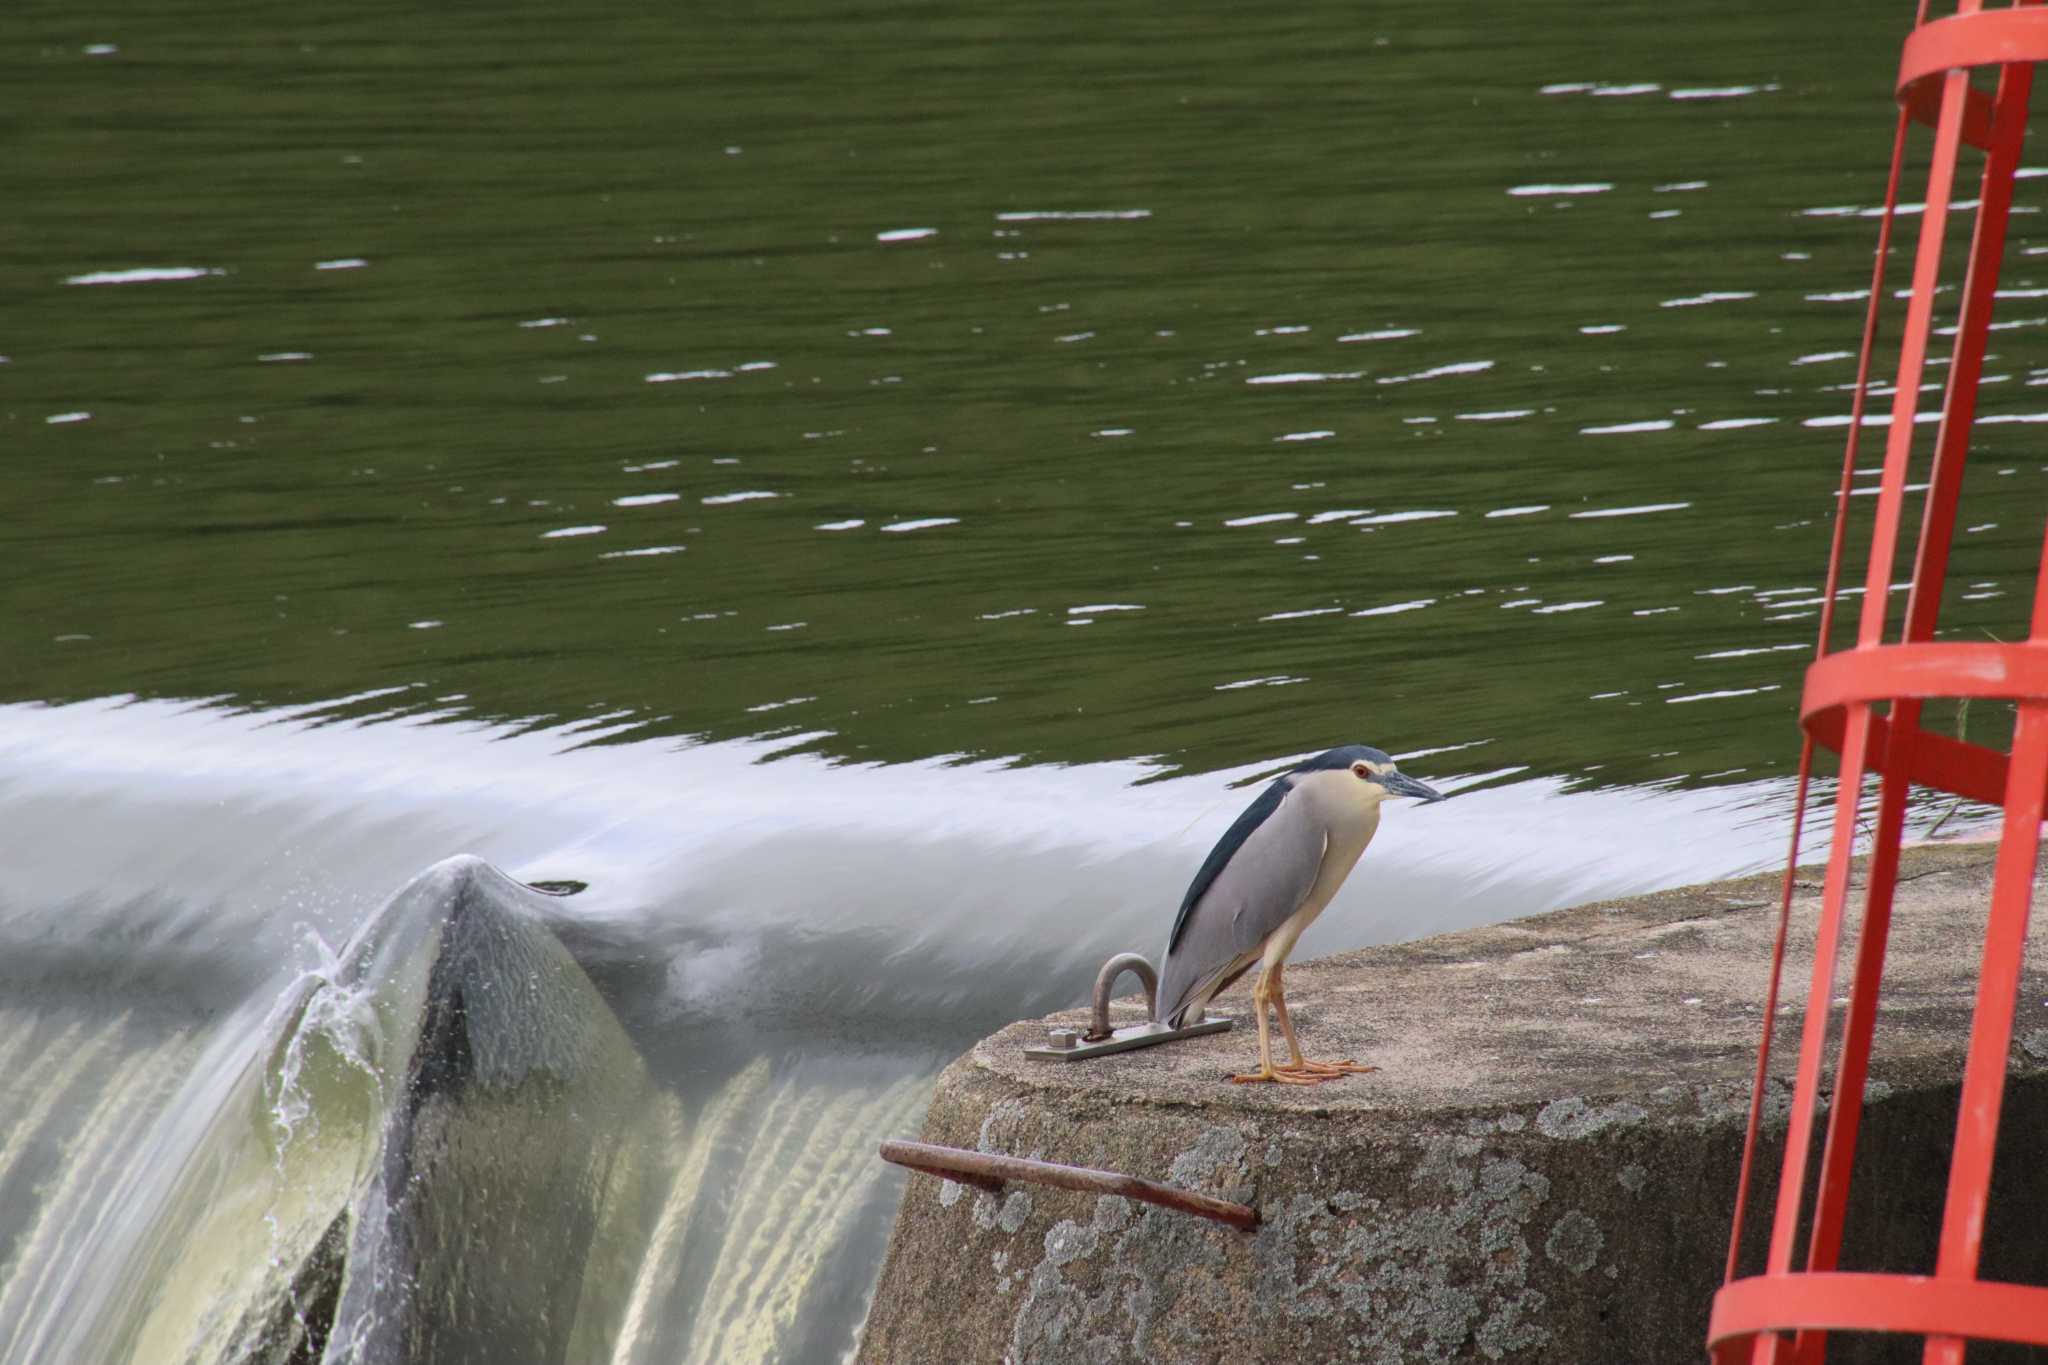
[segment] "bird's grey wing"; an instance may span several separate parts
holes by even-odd
[[[1159,1018],[1171,1021],[1182,1013],[1196,994],[1232,972],[1299,908],[1314,884],[1325,849],[1326,833],[1304,799],[1283,779],[1272,784],[1227,831],[1199,870],[1177,917],[1162,970],[1158,1002]]]
[[[1283,778],[1271,782],[1231,825],[1212,848],[1187,889],[1169,936],[1168,957],[1177,949],[1192,917],[1193,909],[1223,869],[1250,835],[1277,810],[1291,785]]]

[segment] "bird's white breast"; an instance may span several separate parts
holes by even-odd
[[[1270,962],[1284,961],[1299,937],[1332,900],[1378,829],[1380,800],[1377,789],[1359,780],[1347,769],[1315,772],[1297,777],[1287,800],[1304,802],[1312,819],[1323,827],[1326,843],[1318,874],[1302,904],[1268,942],[1265,957]]]

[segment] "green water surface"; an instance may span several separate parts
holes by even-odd
[[[1642,783],[1788,771],[1844,428],[1803,424],[1846,414],[1856,346],[1876,221],[1893,116],[1888,87],[1909,13],[1898,6],[931,4],[723,7],[590,4],[203,6],[16,7],[0,40],[7,212],[0,216],[0,430],[6,463],[0,701],[138,694],[269,705],[361,694],[360,711],[431,709],[642,736],[787,735],[792,746],[870,760],[958,753],[1063,762],[1150,754],[1206,768],[1356,739],[1398,750],[1483,744],[1435,763]],[[2044,475],[2031,424],[1983,429],[1948,619],[1964,635],[2022,629]],[[2004,303],[1986,409],[2020,416],[2043,409],[2045,301]],[[2026,289],[2034,218],[2019,217],[2007,284]]]

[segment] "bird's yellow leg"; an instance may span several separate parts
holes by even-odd
[[[1377,1067],[1359,1065],[1349,1059],[1336,1062],[1311,1061],[1304,1056],[1290,1021],[1284,997],[1283,964],[1275,967],[1272,973],[1272,1001],[1290,1056],[1290,1064],[1275,1069],[1284,1076],[1290,1073],[1319,1080],[1332,1080],[1348,1074],[1361,1074],[1376,1071]]]
[[[1237,1084],[1269,1082],[1287,1084],[1314,1084],[1326,1078],[1299,1073],[1293,1070],[1276,1068],[1272,1062],[1270,1035],[1267,1014],[1268,1003],[1273,999],[1268,982],[1278,974],[1262,967],[1253,988],[1253,998],[1258,1021],[1260,1068],[1257,1073],[1232,1075],[1228,1079]]]

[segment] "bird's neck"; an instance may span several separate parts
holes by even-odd
[[[1307,798],[1315,814],[1323,823],[1330,842],[1330,854],[1341,860],[1342,871],[1346,873],[1375,833],[1379,822],[1381,801],[1368,794],[1366,787],[1348,772],[1313,774],[1299,784],[1303,796]]]
[[[1313,773],[1297,779],[1296,784],[1320,818],[1328,824],[1334,840],[1339,830],[1362,830],[1368,839],[1378,823],[1381,800],[1367,785],[1359,781],[1347,771]]]

